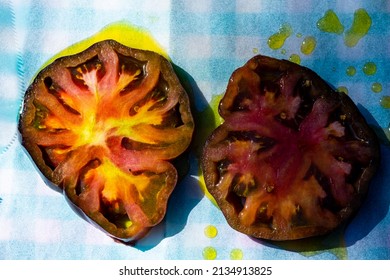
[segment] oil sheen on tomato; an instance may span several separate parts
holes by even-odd
[[[169,60],[167,53],[160,45],[152,36],[148,31],[140,27],[134,25],[126,21],[119,21],[110,24],[106,26],[96,33],[89,37],[68,47],[55,55],[46,62],[42,66],[39,71],[48,65],[56,59],[60,57],[68,56],[74,54],[81,52],[86,49],[91,45],[98,42],[103,40],[112,39],[124,45],[131,46],[134,48],[153,51],[163,56]]]

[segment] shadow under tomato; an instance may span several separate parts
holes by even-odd
[[[209,123],[214,123],[214,114],[207,101],[194,80],[184,69],[172,64],[175,71],[181,83],[185,89],[189,97],[191,106],[191,111],[194,119],[195,127],[192,141],[187,151],[173,162],[177,169],[179,174],[179,182],[175,188],[168,202],[166,215],[163,221],[152,229],[149,234],[132,246],[142,251],[150,250],[156,246],[165,238],[173,236],[177,234],[183,230],[187,223],[187,219],[191,211],[200,201],[204,195],[200,187],[198,178],[199,172],[199,158],[203,144],[209,134],[213,128],[206,125]],[[200,111],[195,104],[202,108]]]
[[[366,237],[386,216],[389,211],[390,197],[390,193],[388,187],[388,183],[390,180],[390,166],[389,162],[390,158],[390,146],[381,145],[381,164],[376,174],[371,182],[367,197],[364,203],[354,219],[351,222],[346,231],[346,242],[347,246],[351,246]],[[382,232],[381,235],[384,239],[388,240],[389,232]],[[380,240],[375,240],[375,242],[380,242]],[[386,247],[385,243],[382,247]]]
[[[168,203],[168,209],[166,217],[166,222],[165,237],[170,237],[175,235],[182,231],[187,223],[188,216],[191,211],[200,201],[204,195],[199,186],[199,182],[196,177],[198,168],[196,159],[193,159],[193,163],[190,170],[189,174],[183,180],[174,190]]]
[[[308,257],[313,257],[322,254],[327,253],[334,256],[333,258],[340,259],[347,259],[348,257],[344,237],[345,226],[342,226],[334,231],[326,235],[307,238],[298,240],[280,241],[276,241],[254,240],[257,242],[261,243],[262,245],[274,248],[298,253],[303,256]]]
[[[377,135],[380,142],[381,161],[379,167],[370,184],[367,196],[362,206],[346,230],[346,245],[351,246],[368,235],[386,216],[389,211],[390,199],[390,193],[388,189],[388,183],[390,180],[390,173],[388,172],[390,169],[390,149],[389,140],[383,134],[383,130],[374,129],[380,127],[374,118],[365,107],[359,104],[358,108]],[[388,239],[389,232],[384,232],[383,237]]]
[[[189,97],[191,106],[191,110],[194,120],[195,124],[195,128],[191,145],[189,149],[195,152],[196,156],[199,157],[201,153],[202,148],[207,138],[215,128],[215,116],[213,110],[196,83],[196,82],[185,70],[178,66],[174,64],[172,64],[175,72],[186,91]]]
[[[158,245],[165,238],[174,236],[183,230],[186,225],[189,214],[193,208],[197,205],[204,195],[199,187],[199,181],[192,175],[196,175],[195,170],[197,168],[195,159],[193,164],[191,164],[189,173],[177,184],[168,202],[166,215],[163,221],[159,224],[151,229],[147,236],[137,242],[132,246],[142,251],[146,251],[151,249]]]

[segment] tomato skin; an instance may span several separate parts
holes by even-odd
[[[323,80],[310,69],[285,61],[259,55],[252,58],[243,66],[234,71],[230,79],[224,96],[219,105],[219,112],[224,121],[208,138],[203,150],[201,163],[207,189],[215,199],[230,226],[238,231],[254,237],[273,240],[292,240],[325,234],[351,219],[363,202],[370,182],[380,162],[380,152],[377,138],[352,101],[347,95],[336,92]]]
[[[19,122],[19,130],[22,144],[50,187],[63,193],[72,208],[82,217],[102,230],[115,239],[125,243],[132,243],[145,236],[151,228],[161,222],[165,215],[168,200],[178,180],[178,172],[172,163],[186,151],[192,139],[194,124],[187,95],[168,60],[154,52],[129,48],[112,40],[106,40],[93,45],[81,53],[57,59],[39,73],[27,90]]]

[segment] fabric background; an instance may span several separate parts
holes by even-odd
[[[147,0],[141,1],[109,0],[72,0],[66,1],[34,0],[0,0],[0,259],[202,259],[205,248],[215,248],[218,259],[231,259],[233,252],[241,252],[243,259],[390,259],[390,216],[389,212],[390,192],[390,148],[385,134],[389,135],[390,111],[379,104],[390,93],[390,15],[390,2],[386,0],[365,1],[351,0],[322,1],[318,0],[295,1],[247,0]],[[125,246],[115,242],[76,215],[68,206],[62,195],[47,187],[21,146],[17,134],[18,114],[25,90],[41,66],[58,52],[96,33],[109,24],[123,20],[148,30],[169,56],[174,64],[186,73],[195,96],[195,108],[200,112],[207,109],[213,96],[223,93],[232,71],[257,53],[287,59],[294,53],[301,56],[301,64],[311,68],[336,88],[344,85],[361,111],[381,136],[382,165],[373,181],[368,197],[358,214],[345,230],[321,242],[320,246],[304,247],[294,244],[280,244],[254,240],[231,229],[220,212],[202,192],[199,186],[197,158],[192,153],[190,172],[176,188],[170,201],[165,221],[153,230],[149,236],[134,247]],[[330,9],[336,13],[347,31],[351,25],[354,13],[359,8],[366,9],[372,20],[371,28],[355,47],[345,47],[342,35],[323,32],[316,27],[317,21]],[[273,50],[267,44],[268,38],[277,32],[283,23],[289,23],[294,31],[281,49]],[[300,50],[301,41],[308,35],[316,38],[317,46],[311,55],[303,55]],[[365,75],[362,70],[367,61],[375,62],[377,69],[375,75]],[[208,238],[203,231],[211,224],[219,231],[215,238]],[[382,92],[374,93],[370,87],[376,81],[382,85]],[[357,72],[353,77],[346,74],[347,67],[353,65]]]

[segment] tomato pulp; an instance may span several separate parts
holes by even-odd
[[[347,220],[356,212],[366,195],[369,183],[377,168],[380,160],[379,145],[375,135],[353,102],[347,95],[335,91],[315,73],[309,69],[288,61],[258,55],[254,57],[232,74],[225,93],[219,105],[219,112],[224,121],[210,136],[206,142],[202,156],[202,168],[207,189],[215,199],[229,223],[234,229],[257,238],[276,240],[291,240],[328,233]]]
[[[171,161],[181,155],[189,146],[194,128],[188,96],[174,72],[171,63],[160,55],[154,52],[130,48],[112,40],[105,40],[97,43],[77,54],[57,59],[41,71],[27,90],[19,123],[22,143],[41,172],[54,188],[63,192],[73,208],[85,218],[114,238],[124,242],[132,242],[142,237],[164,218],[169,197],[177,182],[177,170]]]

